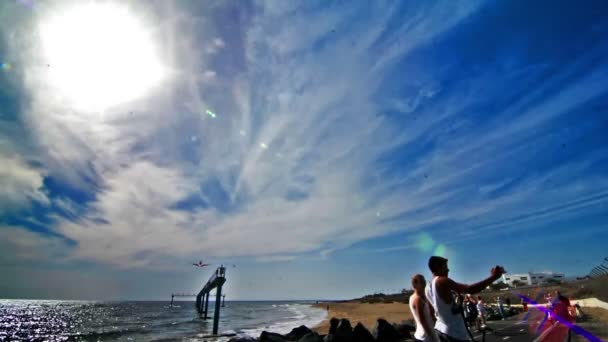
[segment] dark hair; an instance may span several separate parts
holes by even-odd
[[[429,258],[428,265],[431,272],[436,273],[440,268],[446,264],[447,264],[448,259],[438,256],[432,256]]]

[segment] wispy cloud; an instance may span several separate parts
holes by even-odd
[[[74,214],[69,218],[57,218],[51,230],[75,242],[69,257],[106,263],[120,267],[160,267],[175,260],[201,256],[223,258],[252,255],[260,262],[291,260],[301,253],[319,253],[323,256],[369,238],[449,224],[452,233],[461,236],[510,228],[591,209],[606,197],[608,179],[591,171],[606,153],[604,146],[580,158],[574,156],[555,163],[543,163],[539,156],[554,148],[559,138],[551,135],[551,124],[605,95],[602,81],[608,76],[606,67],[589,66],[585,59],[556,71],[550,81],[534,82],[517,65],[498,76],[494,69],[473,73],[465,80],[451,79],[453,69],[417,64],[409,59],[473,16],[479,6],[472,2],[433,5],[397,3],[388,9],[378,4],[352,4],[320,11],[311,6],[266,2],[235,10],[241,24],[225,33],[215,21],[223,20],[214,7],[195,15],[189,9],[169,6],[156,28],[160,42],[171,47],[164,58],[172,71],[170,79],[148,97],[99,113],[76,112],[46,95],[41,68],[26,55],[25,84],[32,97],[22,118],[36,139],[38,157],[48,174],[92,194],[93,200],[74,211],[66,199],[54,199],[56,205]],[[11,173],[12,201],[45,200],[40,188],[45,174],[21,170]],[[521,96],[499,108],[490,107],[491,98],[518,81],[523,87]],[[23,162],[4,158],[16,170]],[[400,245],[381,249],[387,251],[409,248]],[[588,172],[584,180],[570,176]],[[403,18],[404,5],[409,15]]]
[[[43,189],[43,184],[44,172],[28,165],[16,155],[8,156],[0,154],[0,205],[3,211],[7,211],[17,208],[29,207],[32,202],[48,203],[48,199]]]

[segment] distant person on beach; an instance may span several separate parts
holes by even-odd
[[[480,326],[478,318],[479,314],[475,300],[470,294],[467,294],[467,296],[465,300],[465,309],[467,313],[467,317],[469,326],[471,328],[475,327],[478,330],[480,330]]]
[[[546,311],[546,319],[552,320],[553,308],[555,304],[558,300],[561,295],[559,291],[555,291],[555,296],[554,298],[550,292],[549,292],[546,297],[547,301],[546,307],[548,308],[548,311]]]
[[[568,298],[557,292],[554,302],[552,304],[551,316],[549,318],[549,324],[538,338],[533,341],[564,341],[568,335],[569,326],[564,323],[574,323],[575,319],[575,313],[572,312],[572,307]]]
[[[439,256],[432,256],[428,262],[429,268],[433,274],[433,278],[426,288],[426,296],[436,312],[437,320],[435,324],[435,329],[439,337],[442,342],[451,342],[468,341],[470,336],[462,316],[463,312],[463,308],[455,304],[452,293],[464,293],[475,294],[480,292],[502,276],[505,272],[504,267],[498,266],[491,269],[491,276],[477,283],[470,285],[458,283],[448,277],[449,270],[447,259]]]
[[[558,292],[557,300],[555,302],[553,306],[553,311],[552,309],[553,314],[558,316],[568,321],[568,322],[573,323],[575,319],[575,314],[573,314],[573,307],[572,307],[569,299],[560,293]]]
[[[481,324],[481,328],[484,328],[486,324],[486,318],[487,310],[485,306],[485,303],[480,295],[477,298],[477,308],[479,315],[479,319]]]
[[[499,295],[497,298],[497,304],[499,312],[502,318],[502,320],[505,320],[505,315],[503,303],[502,299]]]
[[[433,328],[435,323],[435,314],[433,308],[427,300],[424,291],[426,284],[425,278],[419,274],[413,276],[411,281],[414,292],[409,299],[409,306],[416,323],[416,330],[414,336],[417,341],[432,342],[436,342],[440,340],[437,337]]]

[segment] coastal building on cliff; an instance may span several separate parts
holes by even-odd
[[[535,285],[554,282],[560,283],[564,281],[565,275],[561,273],[546,271],[548,272],[531,272],[519,274],[505,274],[501,277],[503,282],[511,287],[513,287],[518,284],[523,285]]]

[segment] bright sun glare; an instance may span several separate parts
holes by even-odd
[[[99,110],[140,97],[163,78],[163,69],[149,34],[138,20],[124,7],[107,3],[101,4],[90,3],[65,10],[51,16],[41,24],[40,29],[43,50],[48,69],[50,85],[58,91],[59,95],[73,105],[83,109]]]

